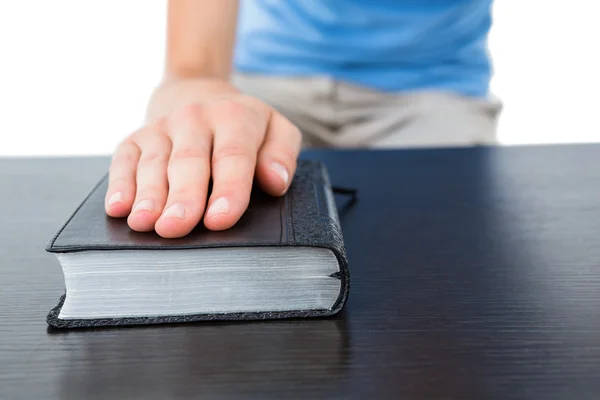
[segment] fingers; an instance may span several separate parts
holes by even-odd
[[[233,226],[247,209],[255,176],[265,192],[278,196],[287,191],[296,169],[296,162],[301,146],[301,135],[297,128],[281,115],[274,112],[265,105],[243,97],[240,101],[222,101],[211,104],[189,106],[170,116],[163,125],[150,126],[138,131],[120,145],[113,158],[109,172],[109,184],[105,200],[106,214],[116,217],[128,217],[127,222],[132,229],[138,231],[155,231],[164,238],[185,237],[203,218],[205,227],[212,230],[224,230]],[[207,202],[209,181],[212,175],[213,189]]]
[[[203,215],[206,202],[210,173],[210,163],[212,140],[212,135],[210,129],[203,116],[202,110],[198,107],[192,106],[184,109],[168,120],[167,130],[172,142],[172,149],[167,170],[169,189],[165,207],[155,226],[156,233],[167,238],[181,237],[188,234],[199,222]]]
[[[136,171],[141,152],[138,146],[132,140],[127,140],[120,144],[114,153],[109,170],[109,180],[105,200],[105,210],[108,215],[114,217],[124,217],[128,215],[130,211],[135,197],[136,183]]]
[[[128,218],[128,224],[134,231],[149,231],[154,230],[154,226],[164,207],[168,191],[167,168],[171,147],[171,143],[167,136],[157,127],[149,127],[149,130],[133,137],[141,151],[137,167],[136,180],[136,194],[132,210]]]
[[[230,228],[238,221],[248,206],[256,165],[257,154],[264,137],[270,112],[268,109],[252,108],[241,104],[228,102],[220,104],[218,109],[210,110],[213,123],[214,139],[212,162],[213,189],[204,218],[204,223],[207,228],[213,230],[221,230]]]
[[[277,113],[273,113],[268,128],[265,140],[259,152],[256,173],[257,180],[263,190],[271,195],[278,196],[284,194],[288,189],[296,169],[298,155],[301,149],[301,133],[294,125],[281,115]]]

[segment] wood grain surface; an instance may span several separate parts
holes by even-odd
[[[360,200],[341,217],[352,275],[350,299],[342,315],[329,319],[244,323],[220,323],[57,332],[48,328],[44,319],[63,291],[63,276],[54,255],[44,252],[47,241],[108,167],[108,158],[38,158],[0,159],[0,399],[288,399],[600,399],[600,145],[572,145],[439,150],[315,151],[302,156],[325,160],[335,185],[358,187]]]

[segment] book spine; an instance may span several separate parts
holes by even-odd
[[[342,281],[342,292],[336,306],[342,307],[345,301],[349,287],[349,277],[348,262],[339,218],[333,192],[327,171],[323,163],[312,161],[304,161],[298,164],[298,173],[290,189],[288,226],[290,227],[289,244],[297,246],[307,246],[329,248],[336,256],[340,266],[340,272],[335,276]]]

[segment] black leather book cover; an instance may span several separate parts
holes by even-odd
[[[193,249],[217,247],[254,246],[311,246],[327,248],[333,251],[340,265],[340,273],[335,276],[341,280],[340,295],[330,310],[308,310],[284,312],[217,314],[206,314],[175,316],[62,320],[58,318],[65,294],[61,297],[57,306],[50,311],[46,321],[53,327],[66,328],[174,323],[214,320],[245,320],[318,317],[334,315],[342,309],[348,297],[350,276],[340,223],[327,170],[321,162],[310,160],[299,160],[296,173],[289,191],[283,197],[272,197],[257,189],[253,191],[248,209],[236,225],[228,230],[216,232],[207,230],[201,223],[186,237],[175,239],[165,239],[153,232],[135,232],[128,227],[126,220],[108,217],[104,211],[104,197],[107,187],[107,176],[103,177],[65,223],[51,239],[46,248],[48,252],[59,253],[92,250],[110,250],[133,249],[141,250],[172,249]]]

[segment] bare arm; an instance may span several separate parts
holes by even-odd
[[[168,21],[165,77],[169,79],[192,78],[214,78],[228,80],[231,69],[239,4],[238,0],[168,0]]]

